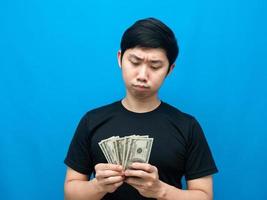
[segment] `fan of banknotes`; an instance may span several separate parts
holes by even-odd
[[[128,168],[133,162],[137,162],[148,163],[150,155],[153,142],[153,138],[149,138],[149,136],[147,135],[132,135],[123,137],[115,136],[114,136],[107,139],[103,140],[98,143],[105,157],[108,162],[109,163],[122,165],[124,169]]]

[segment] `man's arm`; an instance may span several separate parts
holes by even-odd
[[[93,182],[93,180],[89,181],[87,176],[76,171],[70,168],[68,168],[66,174],[65,182],[64,187],[64,192],[65,200],[75,200],[73,199],[81,200],[90,199],[94,200],[98,200],[102,198],[105,194],[101,193],[97,188]]]
[[[67,168],[66,176],[65,181],[64,188],[64,192],[65,200],[98,200],[102,199],[105,194],[109,192],[110,193],[115,191],[123,182],[122,167],[118,165],[108,164],[99,164],[95,166],[96,174],[96,178],[89,181],[87,175],[82,174],[70,168]]]
[[[125,170],[126,182],[131,185],[138,190],[141,195],[146,197],[155,198],[159,200],[176,200],[174,199],[181,200],[212,200],[213,196],[213,185],[212,176],[208,176],[192,180],[187,181],[187,190],[183,190],[167,184],[160,180],[159,181],[158,171],[156,167],[152,165],[144,163],[133,163],[130,169]]]
[[[187,182],[187,190],[182,190],[164,183],[162,183],[162,190],[161,197],[158,198],[158,200],[167,200],[172,199],[172,200],[176,199],[183,200],[212,200],[213,198],[213,185],[212,176],[207,176],[205,177],[204,177],[188,181]]]

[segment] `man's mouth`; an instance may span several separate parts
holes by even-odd
[[[133,84],[133,87],[143,89],[147,89],[150,88],[146,85],[137,84]]]

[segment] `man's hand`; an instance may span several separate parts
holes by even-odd
[[[125,170],[125,182],[137,189],[140,194],[145,197],[153,198],[157,198],[162,195],[161,194],[163,183],[159,179],[158,171],[156,167],[146,163],[136,163],[138,162],[131,164],[130,169]]]
[[[122,166],[113,164],[100,163],[100,164],[95,165],[95,169],[96,173],[95,179],[93,181],[94,184],[99,191],[103,193],[111,193],[115,191],[118,187],[122,185],[124,179],[124,175]]]

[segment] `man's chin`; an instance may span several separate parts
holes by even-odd
[[[137,98],[135,99],[140,99],[140,100],[144,99],[148,99],[154,96],[156,94],[151,92],[152,91],[135,91],[137,90],[133,91],[132,96],[133,94],[133,97]]]

